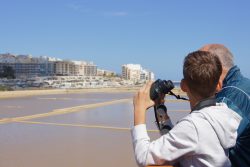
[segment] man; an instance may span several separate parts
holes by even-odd
[[[154,105],[154,103],[150,98],[149,94],[151,85],[153,83],[149,83],[142,88],[140,90],[134,97],[134,126],[132,130],[132,138],[134,147],[135,155],[137,162],[140,166],[153,165],[159,165],[168,164],[172,165],[179,161],[179,164],[186,167],[191,166],[200,167],[209,166],[213,167],[224,166],[222,167],[232,166],[227,156],[228,149],[235,145],[237,133],[237,129],[241,119],[239,115],[230,109],[223,103],[217,103],[214,96],[216,89],[222,70],[221,64],[218,58],[209,52],[197,51],[189,54],[184,60],[183,71],[184,78],[181,83],[182,90],[186,92],[190,100],[190,106],[192,111],[189,115],[178,122],[169,132],[151,143],[146,130],[145,119],[145,113],[148,108]]]
[[[232,53],[224,46],[220,44],[210,44],[203,46],[200,50],[204,51],[208,51],[213,54],[218,56],[222,64],[222,72],[217,89],[218,93],[216,96],[217,101],[226,103],[228,106],[230,108],[242,116],[242,120],[238,129],[238,135],[236,144],[230,151],[229,156],[233,166],[238,167],[246,167],[250,166],[250,107],[250,80],[246,78],[241,74],[240,69],[236,66],[234,66]]]

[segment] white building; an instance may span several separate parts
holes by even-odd
[[[97,67],[93,62],[77,61],[63,61],[60,59],[48,57],[47,56],[33,57],[30,55],[15,55],[7,53],[8,54],[0,54],[0,72],[2,72],[4,67],[5,66],[9,66],[13,68],[15,72],[15,75],[18,79],[19,77],[26,78],[24,77],[43,76],[59,75],[68,76],[96,76],[97,74]]]
[[[136,82],[140,81],[153,80],[154,78],[154,74],[151,72],[142,68],[140,64],[127,64],[122,66],[122,78],[128,80],[130,80]]]
[[[140,77],[142,76],[140,76],[142,68],[140,64],[125,64],[127,65],[123,65],[122,68],[122,78],[127,80],[131,80],[135,82],[140,80]]]
[[[140,78],[143,82],[143,80],[146,81],[150,80],[154,80],[154,73],[148,70],[143,69],[141,72]]]
[[[97,65],[96,65],[92,62],[88,62],[87,64],[87,61],[84,65],[84,76],[96,76],[97,74]]]
[[[149,77],[150,78],[148,79],[153,81],[155,78],[155,76],[153,72],[149,71],[149,75],[148,73]]]
[[[75,61],[57,61],[54,63],[55,65],[54,69],[55,75],[74,76],[96,76],[97,74],[97,67],[93,62]]]

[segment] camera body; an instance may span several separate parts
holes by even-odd
[[[161,96],[160,95],[164,94],[168,94],[174,87],[174,85],[172,81],[171,80],[165,81],[167,80],[161,80],[159,79],[155,81],[152,85],[150,89],[150,96],[151,100],[155,101],[157,99]]]
[[[156,103],[154,106],[154,110],[156,122],[157,126],[160,131],[160,134],[163,135],[167,133],[171,130],[172,126],[167,122],[168,118],[167,112],[167,108],[164,104],[164,101],[163,103],[158,101],[161,97],[162,99],[162,95],[168,94],[174,96],[176,99],[189,100],[185,98],[175,94],[172,92],[171,91],[174,87],[174,85],[172,81],[171,80],[165,81],[167,80],[163,80],[157,79],[152,85],[150,89],[150,96],[151,100],[155,101]]]

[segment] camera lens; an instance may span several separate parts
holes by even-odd
[[[165,81],[167,80],[163,80],[162,83],[162,90],[161,88],[162,92],[162,93],[166,94],[170,92],[168,91],[171,91],[174,87],[174,85],[172,81],[171,80]]]
[[[159,96],[161,94],[166,94],[174,88],[174,86],[172,82],[173,81],[167,80],[169,81],[163,80],[158,79],[158,80],[155,81],[152,85],[150,91],[150,97],[152,100],[156,100]]]

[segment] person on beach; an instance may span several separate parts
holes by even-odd
[[[236,145],[230,149],[229,157],[231,161],[233,166],[238,167],[250,167],[250,80],[242,75],[239,68],[234,65],[233,58],[233,54],[224,45],[218,44],[208,44],[204,46],[199,50],[211,52],[210,53],[218,56],[222,64],[222,72],[217,89],[217,94],[216,96],[217,102],[222,102],[227,104],[229,108],[230,108],[240,115],[243,118],[238,129],[238,135]]]
[[[134,150],[136,160],[139,166],[154,165],[163,165],[168,164],[173,165],[178,162],[180,166],[188,167],[189,166],[202,167],[206,166],[217,167],[223,166],[224,167],[231,166],[228,154],[229,149],[235,145],[237,134],[237,129],[241,120],[241,116],[227,107],[224,103],[217,103],[214,95],[222,70],[222,66],[219,59],[210,52],[202,51],[198,51],[188,54],[184,60],[183,71],[184,78],[181,82],[181,89],[186,93],[190,100],[191,113],[187,116],[179,121],[169,132],[156,140],[151,142],[146,130],[145,119],[145,114],[146,110],[154,105],[154,101],[150,100],[150,89],[152,82],[147,83],[134,97],[134,126],[131,131]]]

